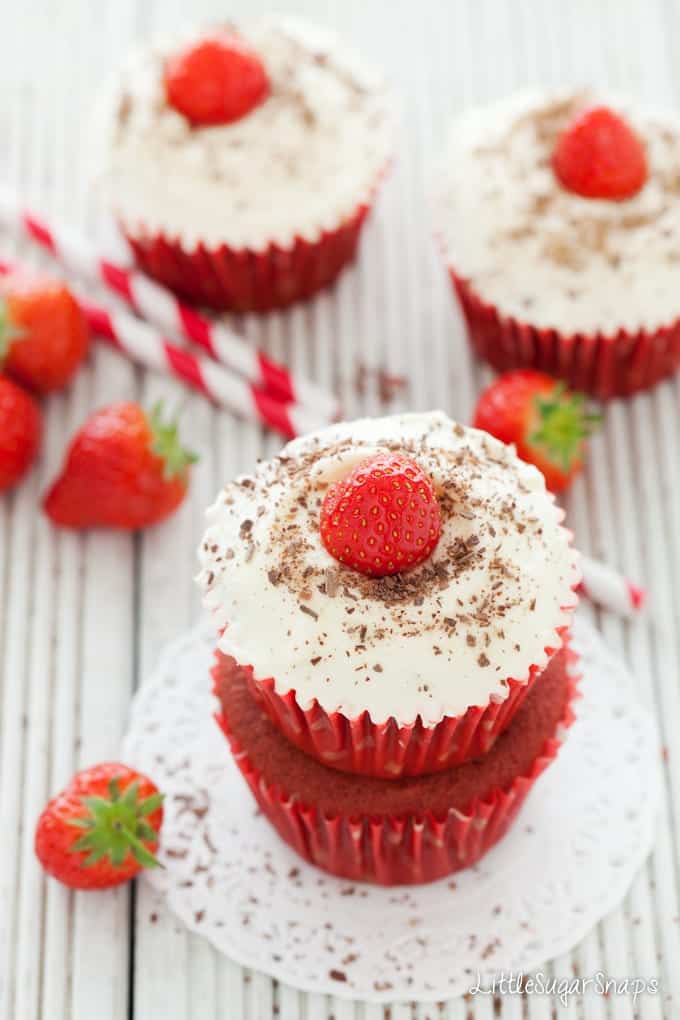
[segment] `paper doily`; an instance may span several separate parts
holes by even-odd
[[[164,893],[171,908],[193,930],[207,936],[217,948],[236,961],[305,990],[376,1002],[406,1000],[435,1001],[466,992],[479,979],[484,985],[500,970],[530,970],[570,948],[622,898],[651,846],[660,785],[659,749],[649,714],[632,699],[624,665],[607,650],[592,626],[577,618],[573,642],[582,659],[581,699],[576,703],[577,718],[556,761],[538,781],[510,832],[477,866],[430,885],[386,888],[338,880],[305,863],[282,842],[256,807],[212,715],[216,705],[209,688],[214,632],[202,626],[169,645],[157,670],[135,699],[123,757],[152,777],[166,794],[161,857],[164,868],[147,873],[147,880]]]

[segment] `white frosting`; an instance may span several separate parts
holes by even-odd
[[[247,115],[230,124],[195,128],[166,102],[163,73],[165,59],[188,42],[186,37],[167,40],[152,50],[137,54],[106,95],[100,108],[96,163],[106,191],[119,217],[131,229],[143,227],[181,239],[189,248],[199,243],[263,250],[272,242],[289,247],[297,236],[316,241],[324,229],[334,230],[370,198],[393,153],[393,123],[383,81],[357,63],[335,39],[290,19],[268,19],[241,26],[237,30],[263,59],[270,81],[271,95]]]
[[[619,329],[654,328],[672,323],[680,314],[680,120],[671,116],[637,110],[629,104],[583,92],[551,95],[524,93],[482,109],[468,111],[454,125],[442,170],[437,202],[437,229],[443,240],[448,263],[469,282],[480,297],[504,314],[540,327],[554,327],[565,333],[614,333]],[[550,163],[556,135],[567,125],[575,109],[602,104],[611,106],[625,117],[646,145],[649,178],[639,193],[626,201],[592,200],[568,191],[557,181]]]
[[[532,664],[541,667],[549,660],[545,649],[560,644],[555,629],[569,623],[578,573],[569,534],[560,524],[563,514],[546,491],[542,474],[517,458],[513,450],[480,431],[457,426],[441,412],[363,420],[342,424],[288,444],[279,458],[259,464],[255,473],[228,484],[208,513],[209,524],[200,552],[205,605],[214,613],[222,651],[254,669],[256,679],[273,677],[280,695],[292,689],[304,709],[316,698],[324,709],[355,717],[366,709],[376,724],[394,716],[403,725],[420,715],[427,726],[507,695],[507,678],[526,679]],[[329,484],[348,473],[359,460],[385,449],[400,449],[416,459],[434,481],[442,513],[442,534],[428,562],[394,579],[370,579],[338,563],[325,550],[318,533],[320,506]]]

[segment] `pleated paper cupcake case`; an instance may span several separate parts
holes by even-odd
[[[373,723],[367,711],[352,719],[339,712],[327,712],[315,699],[309,708],[301,709],[294,690],[279,695],[273,678],[255,679],[252,667],[240,664],[245,671],[251,693],[277,727],[290,742],[328,767],[347,772],[388,779],[431,774],[485,755],[509,724],[545,667],[531,666],[525,679],[508,679],[507,696],[482,706],[471,706],[459,717],[446,716],[433,727],[425,726],[419,717],[414,723],[400,726],[393,717],[380,725]],[[566,625],[556,630],[560,642],[564,642],[569,629]],[[559,651],[560,645],[544,649],[549,659]]]
[[[615,335],[591,334],[565,335],[554,329],[539,328],[502,314],[496,307],[482,300],[468,281],[449,267],[449,272],[464,313],[472,346],[480,356],[500,372],[523,367],[532,367],[565,380],[571,387],[603,400],[619,396],[626,396],[651,387],[680,368],[680,319],[666,327],[651,331],[641,330],[631,333],[620,329]]]
[[[334,228],[321,230],[318,238],[310,241],[298,235],[289,247],[273,243],[260,250],[245,248],[237,249],[224,244],[215,247],[202,244],[187,248],[180,239],[137,223],[133,227],[121,218],[120,226],[141,268],[185,299],[221,310],[237,312],[265,312],[309,297],[335,280],[343,268],[355,258],[361,230],[375,202],[381,184],[392,165],[389,160],[377,175],[370,193],[358,200],[355,210]]]
[[[574,717],[572,703],[576,697],[579,677],[576,671],[577,656],[568,648],[569,685],[566,708],[554,736],[547,740],[540,754],[525,773],[516,777],[506,788],[494,787],[484,797],[473,800],[463,812],[452,808],[444,817],[428,812],[404,816],[380,815],[357,817],[341,814],[329,815],[304,802],[304,797],[290,795],[282,785],[268,782],[230,731],[227,721],[220,715],[217,719],[231,745],[232,753],[260,808],[282,837],[305,859],[331,873],[350,880],[369,881],[387,885],[429,882],[476,863],[507,831],[537,779],[555,758]]]

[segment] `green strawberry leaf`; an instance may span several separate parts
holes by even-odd
[[[547,455],[551,461],[567,472],[582,457],[584,441],[595,431],[602,421],[602,415],[587,411],[584,394],[568,392],[564,383],[558,382],[550,396],[537,396],[534,402],[534,410],[537,426],[528,436],[529,443],[538,448]]]
[[[139,864],[146,868],[158,867],[159,863],[154,855],[146,846],[145,842],[157,842],[158,834],[145,819],[162,806],[163,798],[162,794],[155,794],[143,799],[139,799],[139,784],[136,780],[121,793],[119,782],[114,777],[109,784],[109,797],[89,796],[81,798],[87,813],[67,820],[69,824],[83,833],[70,847],[71,852],[88,852],[82,866],[90,867],[108,856],[113,867],[121,867],[129,852]]]
[[[152,451],[164,461],[164,476],[168,481],[178,476],[184,480],[187,476],[189,466],[199,460],[197,454],[182,447],[178,433],[178,422],[176,418],[166,423],[163,418],[163,404],[160,400],[153,407],[148,417],[149,425],[153,435]]]

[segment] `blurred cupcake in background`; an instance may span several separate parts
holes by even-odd
[[[675,371],[680,364],[680,292],[677,287],[680,264],[680,120],[581,91],[557,94],[524,93],[461,116],[453,126],[437,190],[436,225],[451,278],[460,299],[474,349],[499,371],[530,366],[566,380],[572,387],[604,399],[645,389]]]
[[[184,297],[217,307],[239,311],[262,311],[305,298],[332,281],[355,254],[360,231],[393,153],[394,128],[387,91],[380,77],[365,69],[332,37],[288,19],[266,19],[246,25],[224,24],[191,36],[167,41],[134,57],[102,101],[96,169],[104,190],[141,267]]]

